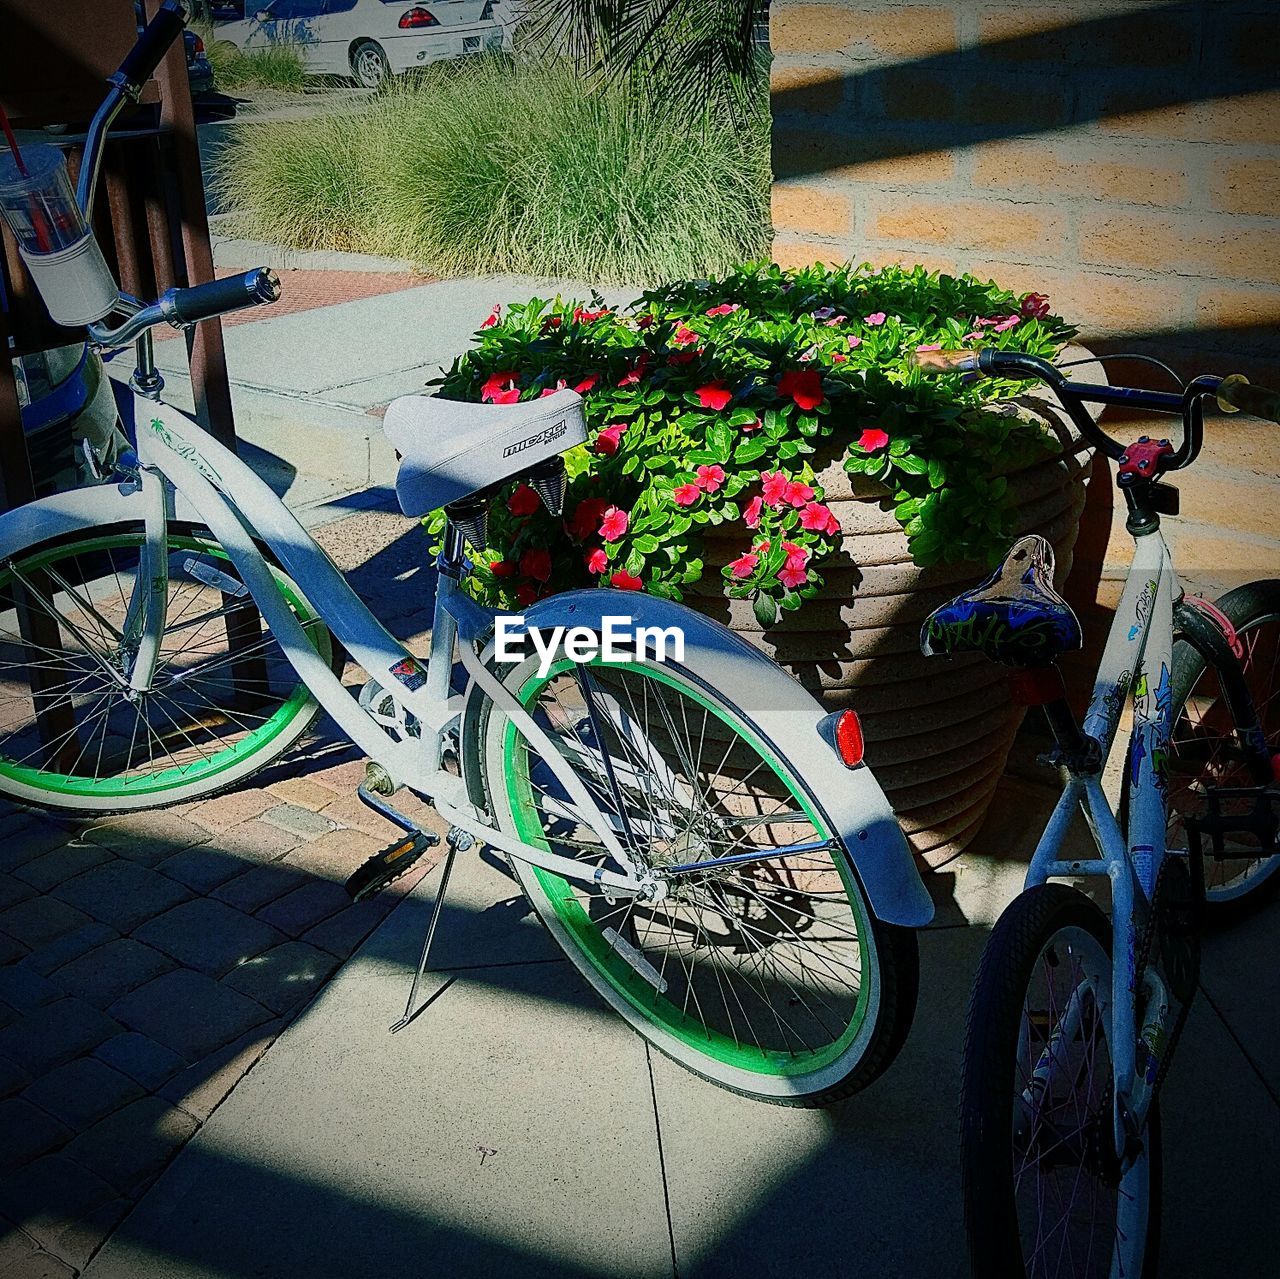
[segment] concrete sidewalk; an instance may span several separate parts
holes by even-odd
[[[677,1069],[606,1013],[529,917],[512,880],[474,855],[455,872],[431,1005],[400,1035],[386,1033],[403,1001],[436,875],[424,880],[239,1086],[87,1268],[88,1279],[192,1279],[391,1274],[570,1276],[962,1276],[967,1272],[959,1211],[955,1113],[963,1008],[986,929],[937,926],[922,934],[922,994],[914,1031],[897,1064],[870,1090],[826,1112],[781,1110],[733,1097]],[[1208,944],[1203,997],[1193,1012],[1164,1106],[1166,1174],[1162,1276],[1271,1274],[1277,1240],[1268,1183],[1280,1154],[1280,1054],[1274,1015],[1279,986],[1274,908],[1243,929]],[[1027,788],[1004,796],[1028,813]]]

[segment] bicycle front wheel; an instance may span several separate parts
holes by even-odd
[[[918,965],[915,934],[875,920],[848,854],[805,783],[738,706],[687,667],[673,662],[610,664],[598,658],[583,665],[563,660],[541,675],[534,660],[507,669],[505,684],[540,725],[595,799],[618,839],[640,866],[655,869],[756,851],[778,855],[671,878],[668,898],[651,906],[631,897],[614,897],[589,881],[597,867],[617,868],[584,816],[509,719],[489,707],[480,729],[486,787],[498,826],[529,843],[584,863],[585,883],[513,859],[514,870],[536,913],[591,985],[642,1036],[681,1065],[725,1088],[775,1104],[821,1106],[864,1087],[884,1069],[902,1044],[914,1010]]]
[[[962,1174],[966,1230],[974,1276],[1026,1276],[1030,1279],[1141,1279],[1156,1273],[1161,1180],[1158,1105],[1153,1103],[1142,1135],[1143,1149],[1126,1171],[1114,1155],[1112,1035],[1135,1031],[1111,1025],[1111,928],[1099,908],[1080,892],[1061,884],[1045,884],[1023,893],[1004,911],[985,947],[970,1003],[964,1049],[961,1100]]]
[[[138,589],[145,536],[139,525],[87,531],[20,551],[0,566],[0,794],[27,804],[85,814],[157,808],[202,797],[230,787],[275,759],[301,735],[318,708],[265,625],[225,551],[206,534],[173,527],[168,534],[168,606],[154,677],[145,691],[131,691],[128,676],[133,655],[126,620]],[[277,567],[269,566],[277,587],[321,654],[337,669],[341,650],[291,579]]]

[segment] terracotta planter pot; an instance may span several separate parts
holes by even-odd
[[[763,633],[748,601],[729,600],[719,593],[719,568],[746,549],[742,528],[707,535],[707,575],[685,602],[723,622],[778,661],[832,708],[851,706],[859,711],[867,742],[867,757],[917,852],[935,867],[962,851],[980,828],[1023,712],[1010,701],[1003,671],[978,657],[924,659],[918,650],[920,625],[929,612],[955,594],[978,583],[990,570],[973,562],[920,569],[913,562],[885,488],[845,473],[833,446],[830,456],[811,459],[844,534],[840,552],[821,565],[826,582],[818,597]],[[1062,454],[1006,474],[1017,513],[1017,533],[1040,532],[1054,545],[1058,587],[1068,576],[1093,456],[1061,410],[1036,397],[992,409],[1035,416],[1048,423],[1063,444]],[[1104,381],[1099,365],[1080,370],[1081,380]]]

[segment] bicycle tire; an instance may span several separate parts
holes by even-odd
[[[691,951],[704,942],[708,952],[703,969],[685,954],[678,959],[690,966],[677,977],[668,952],[679,951],[675,923],[655,912],[636,923],[641,911],[611,910],[601,893],[581,904],[590,891],[512,857],[512,868],[535,913],[594,990],[646,1040],[686,1069],[730,1091],[777,1105],[822,1107],[866,1087],[887,1067],[904,1043],[914,1012],[918,983],[918,950],[914,930],[884,924],[871,913],[851,859],[839,845],[813,881],[803,879],[812,868],[783,866],[796,883],[827,884],[821,905],[805,905],[830,930],[853,923],[862,963],[854,1013],[830,1043],[814,1047],[808,1055],[794,1045],[779,1047],[794,1028],[784,1023],[810,1012],[794,1008],[805,996],[792,986],[786,1011],[770,1039],[750,1021],[751,995],[733,985],[737,975],[724,965],[724,945],[717,954],[708,928],[689,945]],[[509,719],[488,705],[482,711],[477,730],[486,795],[500,828],[536,845],[551,847],[545,820],[552,801],[535,796],[528,748]],[[660,684],[654,697],[687,697],[735,734],[750,735],[753,749],[771,750],[745,713],[685,665],[634,662],[623,669]],[[557,663],[543,680],[532,660],[499,670],[505,684],[527,708],[538,708],[549,684],[568,674],[569,662]],[[670,915],[721,912],[725,922],[737,907],[729,899],[758,891],[758,880],[743,888],[726,871],[702,898],[664,906]],[[824,821],[811,794],[779,758],[769,763],[791,796],[819,823]],[[799,919],[795,883],[790,900],[784,885],[764,909],[773,909],[780,940],[789,911],[796,911],[795,932],[819,922]],[[703,1008],[698,989],[710,1004],[708,971],[728,984],[737,1004],[720,988],[723,1007]],[[607,939],[608,919],[620,924],[614,935],[630,926],[627,946],[641,954],[638,962]],[[744,921],[723,924],[727,936],[737,926],[744,948],[766,949]],[[618,738],[602,731],[620,760],[636,764]],[[770,957],[775,977],[793,959],[784,954]],[[584,781],[605,776],[601,750],[599,771],[578,770]],[[666,729],[649,731],[646,717],[645,752]],[[659,978],[676,988],[670,997],[652,981],[659,968]],[[696,775],[700,767],[688,759],[678,766]],[[740,1011],[748,1033],[739,1025],[726,1029]],[[839,889],[831,890],[831,871],[839,876]],[[602,680],[598,660],[589,678]],[[730,750],[737,751],[744,738],[736,736]],[[654,758],[647,767],[657,771],[662,765]],[[696,1011],[688,1013],[691,992]],[[682,991],[684,1008],[675,1009]]]
[[[1015,1094],[1025,1073],[1017,1063],[1028,990],[1042,957],[1047,959],[1055,938],[1066,938],[1078,951],[1102,952],[1110,976],[1111,926],[1101,911],[1083,892],[1054,882],[1021,893],[1001,915],[984,949],[970,999],[965,1034],[960,1102],[961,1165],[964,1215],[972,1271],[982,1279],[999,1274],[1004,1279],[1048,1275],[1139,1275],[1154,1278],[1157,1271],[1161,1193],[1161,1155],[1158,1101],[1152,1106],[1144,1136],[1145,1147],[1128,1176],[1135,1191],[1145,1178],[1145,1228],[1131,1228],[1131,1235],[1143,1237],[1138,1263],[1118,1270],[1113,1264],[1122,1234],[1117,1220],[1104,1264],[1082,1271],[1038,1268],[1035,1247],[1028,1266],[1025,1222],[1019,1218],[1018,1191],[1022,1188],[1015,1170],[1015,1108],[1027,1099],[1025,1087]],[[1036,1202],[1047,1205],[1058,1202],[1036,1185]],[[1022,1176],[1038,1166],[1024,1156]],[[1035,1140],[1037,1120],[1032,1119],[1030,1145]],[[1110,1031],[1105,1029],[1110,1072]],[[1046,1149],[1067,1148],[1065,1139]],[[1106,1112],[1111,1113],[1108,1082]]]

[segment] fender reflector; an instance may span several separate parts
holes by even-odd
[[[845,766],[852,769],[862,765],[864,754],[864,737],[859,718],[852,709],[830,713],[818,724],[819,734],[832,748]]]

